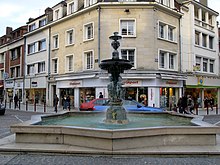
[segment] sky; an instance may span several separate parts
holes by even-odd
[[[21,26],[26,25],[27,22],[30,17],[35,18],[43,14],[44,14],[44,10],[48,7],[52,7],[62,1],[63,0],[36,0],[38,1],[32,0],[0,0],[0,12],[1,10],[0,19],[0,36],[1,36],[5,35],[7,26],[13,28],[13,30],[18,28]],[[208,6],[219,13],[220,13],[220,0],[208,0]],[[219,15],[217,19],[220,23],[220,16]]]

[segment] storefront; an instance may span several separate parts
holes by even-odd
[[[199,107],[203,107],[204,109],[204,102],[205,98],[211,99],[209,98],[214,98],[214,105],[219,104],[219,97],[220,81],[219,79],[212,77],[196,76],[194,77],[189,77],[187,81],[186,82],[185,94],[187,95],[191,95],[194,101],[198,106]]]

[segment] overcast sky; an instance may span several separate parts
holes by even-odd
[[[15,29],[21,26],[26,25],[26,23],[30,17],[35,18],[43,14],[45,9],[48,7],[52,7],[58,3],[62,1],[60,0],[36,0],[38,1],[32,0],[0,0],[0,12],[1,10],[0,19],[0,36],[6,35],[5,34],[6,28],[7,26],[11,27]],[[220,0],[208,0],[208,3],[209,7],[220,13]],[[218,21],[220,21],[220,17],[218,17]]]

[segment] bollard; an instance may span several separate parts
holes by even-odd
[[[196,105],[196,115],[198,115],[198,105]]]
[[[26,101],[26,111],[28,111],[28,101]]]
[[[7,102],[6,98],[5,101],[5,107],[6,109]]]
[[[11,109],[11,98],[9,101],[9,109]]]
[[[43,104],[44,102],[44,114],[46,111],[46,102],[44,100]]]
[[[36,112],[36,102],[34,102],[34,112]]]
[[[18,107],[20,111],[20,98],[19,100],[19,107]]]
[[[218,104],[216,104],[216,114],[218,114]]]

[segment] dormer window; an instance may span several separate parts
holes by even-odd
[[[58,8],[55,12],[55,20],[59,19],[59,15],[60,11]]]
[[[39,21],[39,27],[45,26],[46,24],[46,18]]]
[[[71,14],[75,12],[75,7],[74,2],[73,2],[69,4],[68,7],[68,14]]]
[[[98,1],[96,0],[85,0],[84,2],[84,6],[87,7],[88,7],[96,3]]]
[[[29,32],[30,32],[36,29],[36,24],[34,23],[30,25],[29,26]]]

